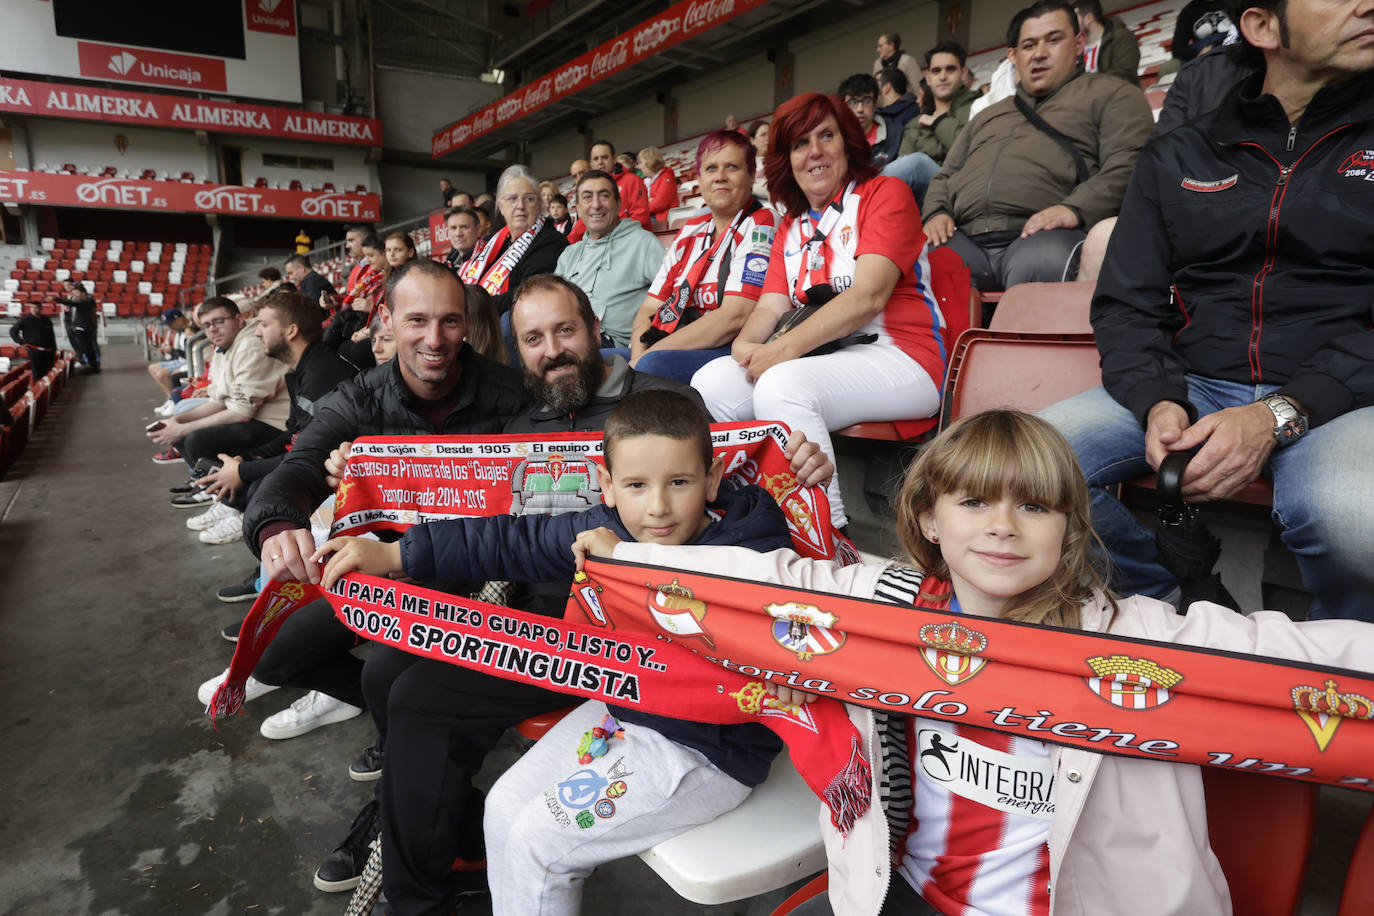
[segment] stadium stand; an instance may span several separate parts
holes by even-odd
[[[42,238],[41,243],[49,255],[17,259],[7,279],[0,281],[0,301],[15,318],[23,302],[42,300],[44,315],[60,315],[60,307],[54,302],[62,293],[63,280],[87,282],[107,317],[131,317],[154,316],[177,301],[180,292],[206,283],[212,261],[210,244],[168,241]]]

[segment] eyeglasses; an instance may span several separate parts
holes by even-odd
[[[528,205],[536,203],[539,199],[536,194],[531,193],[522,195],[512,194],[506,195],[501,198],[502,202],[508,204],[514,204],[518,202],[523,202]]]
[[[863,107],[875,105],[876,99],[868,95],[863,97],[847,97],[845,100],[846,105],[852,109],[858,109]]]
[[[212,328],[217,329],[234,320],[232,316],[225,316],[220,318],[210,319],[202,322],[202,326],[206,328]]]

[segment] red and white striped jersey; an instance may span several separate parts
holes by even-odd
[[[1094,73],[1099,72],[1099,58],[1101,47],[1101,40],[1084,48],[1083,57],[1085,72]]]
[[[908,749],[912,763],[914,792],[913,812],[898,872],[934,907],[948,916],[1049,916],[1049,832],[1055,805],[1054,781],[1058,757],[1057,749],[1042,742],[937,720],[916,719],[907,723]]]

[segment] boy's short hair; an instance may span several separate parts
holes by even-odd
[[[710,469],[713,459],[710,425],[710,418],[700,403],[684,394],[668,389],[650,389],[631,393],[623,398],[611,412],[604,426],[603,452],[607,470],[613,474],[612,464],[614,447],[621,439],[635,436],[654,435],[693,442],[699,449],[705,471]]]
[[[876,100],[879,91],[877,82],[872,75],[858,72],[843,80],[838,86],[837,93],[842,101],[851,98],[862,98],[866,96],[871,96]]]
[[[556,193],[551,198],[550,203],[557,203],[566,208],[568,204],[567,198],[561,193]]]

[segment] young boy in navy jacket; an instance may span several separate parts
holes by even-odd
[[[588,701],[564,718],[498,781],[487,798],[484,822],[489,882],[495,915],[578,913],[583,879],[600,863],[641,851],[735,808],[766,775],[782,744],[772,732],[756,723],[724,726],[683,721]],[[400,573],[421,581],[534,580],[571,579],[577,566],[571,546],[579,533],[606,526],[624,540],[663,544],[734,545],[766,552],[791,545],[786,520],[772,497],[759,487],[723,481],[722,461],[713,458],[708,417],[699,405],[675,391],[651,390],[627,395],[606,420],[604,439],[605,468],[599,470],[605,505],[563,515],[499,516],[426,523],[409,528],[400,541],[388,544],[360,538],[336,538],[321,545],[316,558],[332,554],[322,574],[326,588],[345,572]],[[623,736],[610,739],[607,753],[586,763],[579,747],[583,734],[602,725],[608,713],[623,727]]]

